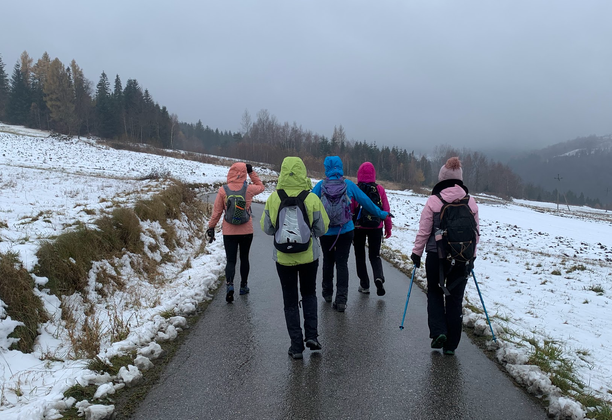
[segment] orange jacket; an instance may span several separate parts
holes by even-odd
[[[247,178],[247,171],[245,162],[237,162],[230,167],[227,177],[227,184],[230,190],[236,191],[241,189]],[[220,187],[215,200],[212,215],[209,224],[209,228],[214,228],[223,214],[225,209],[227,198],[224,188]],[[223,220],[222,225],[222,235],[240,235],[253,233],[252,216],[248,222],[241,225],[234,225]],[[249,175],[252,182],[247,188],[246,197],[246,206],[250,211],[252,198],[256,195],[264,191],[265,187],[256,173],[253,170]]]

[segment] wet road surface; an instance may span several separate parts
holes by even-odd
[[[354,269],[354,257],[351,250],[349,294],[346,313],[338,313],[320,297],[320,267],[317,287],[319,314],[319,340],[324,348],[319,352],[304,351],[304,360],[293,360],[287,354],[290,343],[285,324],[280,284],[272,257],[272,237],[263,234],[258,226],[263,205],[254,205],[255,236],[251,250],[250,294],[243,296],[236,294],[234,304],[225,303],[225,286],[220,287],[214,299],[164,372],[158,385],[153,388],[132,418],[141,420],[162,419],[190,420],[195,419],[462,419],[546,419],[547,415],[542,407],[517,386],[464,335],[455,356],[446,356],[429,348],[425,295],[417,286],[413,286],[403,331],[399,330],[410,278],[383,261],[387,294],[379,298],[372,283],[370,296],[357,293],[359,282]],[[239,284],[238,266],[235,283]]]

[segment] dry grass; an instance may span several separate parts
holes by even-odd
[[[0,254],[0,298],[7,306],[6,313],[14,320],[21,321],[24,325],[16,328],[8,337],[19,338],[19,341],[10,347],[26,353],[31,352],[34,341],[38,334],[37,331],[39,324],[47,321],[47,314],[45,313],[42,301],[34,294],[34,281],[28,272],[19,261],[17,253],[9,252]]]

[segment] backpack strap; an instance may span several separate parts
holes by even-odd
[[[281,201],[289,197],[283,189],[279,189],[278,191],[277,189],[277,193]]]
[[[442,198],[440,193],[436,193],[435,195],[440,199],[443,204],[443,205],[448,204],[450,203],[447,202]]]

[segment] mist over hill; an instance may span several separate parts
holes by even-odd
[[[612,198],[612,135],[599,136],[589,135],[549,146],[545,148],[520,154],[509,159],[507,164],[524,181],[551,191],[558,189],[561,193],[598,199],[603,206],[610,205]]]

